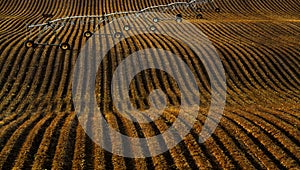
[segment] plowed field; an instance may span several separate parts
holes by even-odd
[[[101,64],[97,77],[98,104],[108,123],[117,130],[129,136],[142,137],[152,136],[166,130],[176,117],[179,100],[178,89],[174,80],[162,72],[155,70],[148,70],[138,75],[131,85],[131,98],[136,107],[143,110],[149,108],[147,94],[154,89],[162,89],[167,95],[171,107],[165,111],[164,116],[159,120],[149,124],[141,124],[127,121],[114,110],[110,93],[110,82],[113,72],[121,61],[128,54],[139,49],[155,47],[167,49],[179,55],[185,61],[197,78],[201,96],[201,106],[195,125],[188,135],[175,147],[160,155],[143,159],[126,158],[109,153],[93,142],[84,132],[75,114],[72,99],[72,77],[76,60],[87,39],[82,35],[91,25],[69,25],[58,31],[58,36],[71,45],[72,50],[64,51],[56,46],[39,46],[35,48],[26,48],[23,43],[26,39],[26,24],[43,23],[47,20],[42,17],[43,13],[53,14],[55,18],[80,15],[99,15],[119,11],[137,10],[153,5],[167,4],[175,0],[160,0],[156,1],[142,0],[133,1],[127,0],[73,0],[25,0],[0,0],[0,169],[52,169],[127,169],[235,169],[300,169],[300,6],[298,0],[215,0],[216,5],[221,9],[220,13],[206,10],[202,11],[203,19],[194,19],[192,11],[186,10],[183,16],[206,34],[217,50],[225,70],[227,85],[227,99],[223,116],[217,128],[210,138],[203,144],[198,143],[199,133],[205,120],[210,101],[210,85],[201,61],[188,49],[180,43],[159,35],[143,35],[125,40],[117,46]],[[51,32],[46,32],[41,38],[51,42],[55,41]],[[114,136],[108,136],[108,140],[113,140]],[[183,80],[188,86],[189,80]],[[144,148],[150,150],[154,148]]]

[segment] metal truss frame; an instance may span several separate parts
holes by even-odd
[[[88,38],[92,36],[100,26],[108,22],[113,22],[115,18],[117,18],[121,16],[136,15],[136,17],[144,13],[151,12],[161,12],[165,13],[169,10],[173,11],[178,8],[185,9],[183,10],[190,9],[194,12],[197,19],[202,19],[203,17],[201,13],[204,9],[202,5],[207,4],[216,12],[220,12],[220,9],[214,4],[214,0],[192,0],[188,2],[175,2],[164,5],[151,6],[138,11],[134,11],[116,12],[107,14],[97,15],[75,16],[60,18],[52,20],[49,19],[46,23],[27,25],[26,27],[28,35],[24,44],[28,48],[33,48],[39,45],[46,46],[59,46],[63,50],[69,50],[72,48],[68,42],[63,42],[63,40],[58,36],[57,31],[69,25],[76,25],[79,21],[79,24],[95,24],[93,30],[86,30],[83,34],[84,37]],[[46,31],[51,31],[53,34],[55,39],[55,43],[46,42],[42,42],[42,36]],[[169,20],[174,20],[177,22],[181,22],[183,17],[179,12],[174,18],[167,19]],[[122,32],[113,32],[105,35],[109,35],[115,37],[113,38],[118,38],[122,36]],[[166,19],[161,19],[156,17],[152,19],[154,23],[165,21]],[[33,29],[38,29],[38,36],[34,39]],[[150,31],[155,31],[156,29],[155,25],[150,25],[149,28]],[[130,25],[125,25],[123,29],[127,31],[131,29]],[[53,17],[53,15],[49,14],[43,14],[44,17]]]

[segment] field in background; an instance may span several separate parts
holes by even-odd
[[[162,36],[149,34],[124,40],[117,46],[101,64],[97,77],[97,97],[98,103],[108,122],[116,129],[126,135],[140,137],[150,136],[163,132],[174,121],[179,103],[178,89],[174,80],[162,72],[155,70],[148,70],[139,74],[131,85],[131,98],[136,107],[143,110],[148,108],[147,94],[156,87],[164,90],[168,96],[171,107],[166,110],[163,118],[149,125],[140,124],[127,121],[114,111],[109,93],[111,75],[118,65],[127,55],[139,49],[154,47],[168,49],[182,58],[197,77],[201,95],[201,107],[195,126],[182,142],[168,152],[151,158],[139,159],[124,158],[105,151],[98,146],[85,134],[76,117],[72,103],[72,74],[77,57],[86,40],[82,33],[90,29],[91,25],[78,25],[65,27],[58,32],[59,36],[72,46],[73,50],[64,51],[57,47],[42,46],[28,49],[22,44],[26,39],[26,24],[42,23],[46,21],[42,16],[43,13],[55,14],[53,18],[78,15],[99,15],[119,11],[137,10],[153,5],[165,4],[174,1],[152,1],[144,0],[132,1],[126,0],[106,1],[80,0],[70,1],[66,0],[42,1],[29,0],[25,1],[12,0],[8,1],[0,0],[0,169],[22,168],[47,169],[52,168],[56,169],[125,168],[149,169],[192,168],[240,168],[245,167],[253,169],[279,169],[300,168],[300,32],[300,8],[298,0],[215,0],[217,6],[221,9],[221,13],[203,11],[203,19],[193,19],[194,12],[187,10],[183,15],[193,23],[212,41],[223,63],[227,80],[227,99],[224,114],[218,127],[210,139],[203,144],[197,143],[199,133],[204,122],[210,99],[210,88],[206,73],[201,63],[191,51],[180,43]],[[55,41],[50,31],[41,38],[45,40]]]

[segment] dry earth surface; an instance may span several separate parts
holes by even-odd
[[[204,67],[194,54],[183,45],[167,37],[147,34],[126,39],[112,50],[101,64],[97,77],[97,96],[98,104],[108,123],[117,130],[129,136],[142,137],[153,136],[167,129],[177,116],[180,96],[175,81],[162,71],[148,70],[139,74],[131,84],[131,98],[136,107],[142,110],[149,108],[147,96],[153,89],[160,88],[167,94],[170,107],[166,110],[161,118],[149,124],[141,124],[128,121],[114,110],[109,90],[111,77],[118,64],[129,54],[139,49],[153,47],[167,49],[181,57],[196,75],[201,95],[201,106],[195,125],[188,135],[175,147],[160,155],[141,159],[126,158],[109,153],[94,143],[84,132],[76,116],[72,102],[72,77],[75,63],[81,48],[86,41],[82,34],[93,25],[70,25],[58,31],[58,35],[65,41],[70,43],[72,50],[64,51],[56,46],[41,46],[34,48],[25,48],[23,43],[26,39],[26,24],[42,23],[47,20],[42,17],[43,13],[53,14],[55,18],[78,15],[97,15],[119,11],[138,10],[152,5],[167,4],[175,0],[150,1],[146,0],[129,1],[131,0],[98,1],[88,0],[28,0],[24,1],[14,0],[0,0],[0,7],[0,169],[51,169],[112,169],[219,169],[300,169],[300,16],[299,0],[216,0],[216,4],[221,10],[220,14],[213,11],[202,11],[204,19],[194,19],[192,11],[186,10],[183,16],[204,32],[213,43],[223,63],[227,80],[227,96],[226,105],[222,119],[212,136],[203,144],[198,144],[198,137],[205,119],[210,100],[210,86]],[[53,34],[49,31],[42,35],[43,40],[54,42]],[[113,140],[114,136],[107,136],[108,140]],[[32,32],[36,38],[38,32]]]

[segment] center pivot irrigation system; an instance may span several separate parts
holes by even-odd
[[[118,12],[106,14],[104,13],[101,15],[74,16],[50,20],[53,16],[52,14],[43,14],[43,17],[50,19],[45,23],[39,24],[27,25],[27,31],[28,31],[26,40],[24,44],[27,48],[33,48],[39,45],[46,46],[59,46],[63,50],[68,50],[72,48],[68,42],[63,42],[63,40],[59,38],[57,32],[61,29],[67,26],[74,26],[77,24],[83,25],[88,24],[92,24],[94,25],[92,30],[88,30],[83,33],[84,37],[88,38],[92,36],[100,26],[106,23],[114,22],[114,18],[131,15],[136,15],[137,17],[141,14],[148,12],[162,12],[164,13],[169,11],[171,13],[178,9],[188,10],[189,9],[194,13],[196,18],[199,19],[203,18],[201,12],[206,9],[204,5],[209,5],[216,13],[220,12],[219,8],[214,5],[214,0],[192,0],[188,2],[176,2],[165,5],[150,6],[139,11],[132,11]],[[182,13],[177,13],[174,18],[170,18],[170,20],[174,20],[177,22],[181,22],[183,17]],[[49,31],[53,33],[54,37],[53,37],[51,42],[51,38],[47,40],[42,40],[45,33],[49,33]],[[118,32],[112,31],[108,35],[118,38],[122,37],[122,32]],[[165,21],[165,19],[161,19],[157,17],[152,18],[153,24],[160,22]],[[155,31],[156,29],[155,25],[151,25],[147,28],[151,31]],[[128,31],[132,28],[128,25],[124,25],[123,30]],[[38,35],[32,33],[38,31]],[[54,42],[53,38],[55,38]]]

